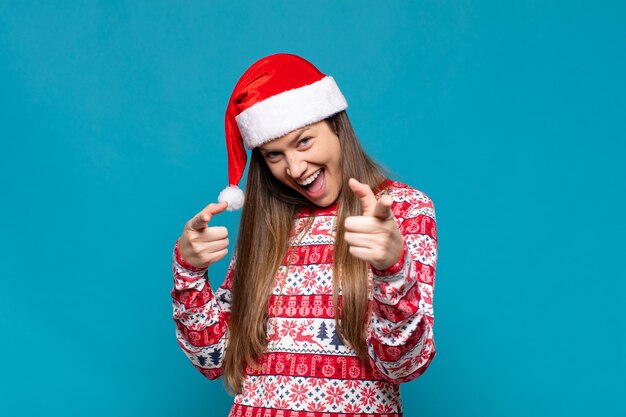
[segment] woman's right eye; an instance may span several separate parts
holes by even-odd
[[[273,160],[277,158],[280,154],[279,152],[268,152],[265,154],[265,158],[271,160]]]

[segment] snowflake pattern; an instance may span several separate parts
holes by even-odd
[[[292,411],[310,411],[332,413],[377,413],[380,407],[387,409],[387,413],[401,413],[401,402],[399,396],[399,390],[398,385],[380,381],[357,381],[358,385],[353,388],[353,381],[344,381],[336,379],[322,379],[320,383],[314,383],[312,378],[296,377],[285,383],[279,383],[274,375],[265,376],[248,376],[244,384],[242,394],[235,396],[235,404],[240,406],[255,407],[270,409],[288,409]],[[274,388],[269,391],[268,386]]]

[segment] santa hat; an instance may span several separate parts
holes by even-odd
[[[219,202],[228,201],[228,210],[236,210],[242,207],[244,198],[243,192],[238,186],[246,165],[247,156],[244,147],[252,149],[297,129],[323,120],[347,108],[347,103],[333,78],[322,73],[309,62],[298,56],[287,54],[276,54],[261,59],[252,65],[242,76],[236,85],[228,103],[225,119],[226,144],[228,155],[228,176],[229,186],[221,192],[218,198]]]

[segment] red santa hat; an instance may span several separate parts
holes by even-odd
[[[347,108],[347,103],[333,78],[322,73],[309,62],[298,56],[287,54],[276,54],[261,59],[252,65],[242,76],[236,85],[228,103],[225,119],[225,131],[228,156],[228,176],[229,186],[221,192],[218,198],[219,202],[228,201],[228,210],[237,210],[243,206],[243,192],[238,186],[246,166],[247,156],[244,147],[252,149],[304,126],[318,122]]]

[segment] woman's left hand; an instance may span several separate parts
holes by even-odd
[[[354,256],[369,262],[374,269],[383,270],[392,266],[400,259],[404,246],[404,240],[399,230],[394,216],[391,210],[392,198],[388,195],[383,195],[378,201],[369,186],[351,178],[348,183],[352,191],[360,198],[363,209],[363,216],[351,216],[345,219],[345,240],[349,246],[349,252]]]

